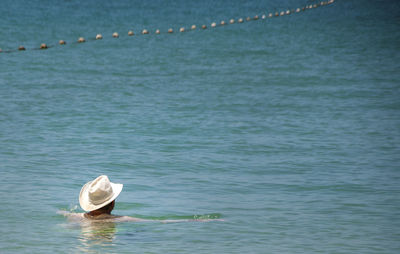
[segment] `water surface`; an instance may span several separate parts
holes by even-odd
[[[298,14],[194,32],[128,37],[127,30],[177,29],[182,26],[198,25],[294,8],[313,1],[180,1],[60,1],[17,1],[5,0],[0,11],[0,49],[14,49],[23,44],[27,52],[0,53],[0,172],[2,177],[0,219],[1,226],[0,253],[274,253],[396,253],[400,252],[399,173],[400,136],[399,5],[396,1],[337,1],[332,5]],[[124,189],[117,201],[114,213],[148,219],[172,219],[221,218],[225,222],[189,223],[115,223],[91,230],[69,222],[56,211],[63,210],[79,212],[78,196],[81,186],[101,174],[107,174],[113,182],[124,183]],[[44,51],[30,50],[44,42],[55,47]],[[88,39],[86,44],[73,43],[80,35]],[[89,40],[101,32],[105,38],[100,41]],[[66,47],[56,46],[59,39],[68,41]],[[120,39],[110,38],[113,32],[120,32]]]

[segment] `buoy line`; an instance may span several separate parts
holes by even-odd
[[[223,27],[228,25],[237,24],[241,24],[245,22],[255,21],[260,20],[265,20],[271,18],[279,17],[302,12],[320,7],[329,5],[334,3],[335,0],[329,0],[325,1],[322,1],[318,3],[310,4],[297,8],[293,9],[289,9],[278,12],[259,15],[255,15],[253,18],[249,16],[244,18],[233,19],[233,18],[228,21],[223,20],[219,22],[212,22],[210,25],[211,28]],[[0,53],[9,53],[30,50],[43,50],[51,48],[58,46],[64,46],[68,43],[64,40],[59,40],[57,44],[53,45],[49,45],[45,43],[41,43],[39,48],[26,48],[21,45],[17,49],[5,50],[0,49]],[[175,32],[174,28],[170,28],[165,32],[161,32],[161,30],[157,28],[154,32],[154,35],[167,34],[181,33],[198,30],[205,30],[209,27],[205,24],[198,27],[194,25],[186,27],[181,27]],[[149,35],[150,31],[146,29],[142,29],[138,34],[131,30],[127,32],[127,36]],[[71,43],[83,43],[87,42],[84,37],[80,37],[75,41]],[[99,40],[103,39],[103,34],[98,34],[93,38],[89,38],[95,40]],[[119,33],[115,32],[111,36],[116,39],[120,37]]]

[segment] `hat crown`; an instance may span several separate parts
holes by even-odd
[[[88,193],[89,197],[90,200],[92,204],[97,205],[102,203],[113,197],[113,189],[109,180],[107,176],[103,175],[97,178],[90,184]]]

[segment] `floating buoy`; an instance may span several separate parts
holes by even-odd
[[[197,28],[196,25],[192,25],[191,28],[193,30],[195,30]]]
[[[160,34],[160,30],[158,28],[155,32],[156,34]]]
[[[250,21],[251,19],[252,18],[248,17],[247,16],[246,21]]]
[[[319,5],[315,4],[314,3],[313,8],[317,8],[318,6]]]
[[[59,43],[61,45],[65,45],[66,43],[64,40],[60,40]]]
[[[283,10],[280,14],[280,16],[286,15],[285,14],[285,12]]]
[[[230,19],[229,23],[230,21],[230,24],[234,24],[235,22],[235,20],[234,19]]]
[[[78,40],[78,43],[84,43],[85,41],[86,40],[82,37],[81,36]]]
[[[206,25],[202,25],[202,29],[207,29],[207,26]]]
[[[297,8],[296,11],[298,13],[301,11],[300,8]]]
[[[21,51],[26,50],[24,46],[19,46],[18,49],[19,50]]]
[[[214,21],[211,25],[212,28],[215,28],[216,27],[216,23]]]
[[[128,36],[133,36],[134,34],[135,33],[131,30],[129,31],[128,32]]]
[[[279,14],[277,11],[275,14],[276,17],[280,15]]]
[[[112,37],[117,38],[119,37],[119,34],[116,32],[115,31],[112,35]]]
[[[312,9],[313,7],[313,5],[309,5],[309,9]]]
[[[148,30],[147,29],[143,29],[142,34],[149,34]]]
[[[222,20],[220,23],[221,26],[223,26],[227,23],[226,22]]]
[[[168,31],[168,33],[173,33],[173,29],[171,28],[169,28]]]
[[[302,7],[302,11],[305,11],[305,7]]]
[[[49,47],[44,43],[43,42],[40,46],[40,49],[46,49]]]
[[[243,19],[241,18],[239,18],[238,21],[239,23],[243,23]]]
[[[290,15],[291,13],[290,9],[289,11],[288,9],[286,12],[286,15]]]
[[[268,15],[269,18],[272,18],[273,16],[272,12],[271,14],[270,12]]]
[[[185,32],[185,28],[183,27],[181,27],[179,31],[181,32]]]
[[[254,20],[258,20],[259,18],[259,16],[257,14],[255,17],[254,15]]]
[[[262,17],[262,19],[266,19],[266,15],[262,15],[261,19]]]
[[[96,40],[99,40],[103,38],[101,34],[97,34],[96,36]]]

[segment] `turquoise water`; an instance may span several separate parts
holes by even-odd
[[[315,1],[274,0],[270,1],[122,1],[22,1],[4,0],[0,9],[0,49],[15,51],[21,44],[27,48],[25,52],[0,53],[0,170],[1,176],[0,253],[344,253],[400,253],[400,156],[400,34],[399,3],[395,1],[337,1],[332,5],[292,15],[187,33],[166,34],[167,29],[216,22],[300,7]],[[124,189],[117,200],[115,214],[160,220],[169,219],[218,218],[226,221],[178,223],[122,223],[106,225],[102,228],[86,228],[70,223],[56,211],[65,210],[79,212],[78,196],[81,186],[101,174],[107,174],[113,182],[124,183]],[[127,31],[133,29],[136,33],[145,28],[154,31],[161,28],[164,34],[127,37]],[[44,42],[54,47],[47,50],[33,50]],[[81,35],[88,40],[83,44],[72,43]],[[103,41],[92,40],[98,32],[103,34]],[[59,39],[67,40],[65,47],[56,45]],[[120,39],[110,38],[113,32],[120,32]]]

